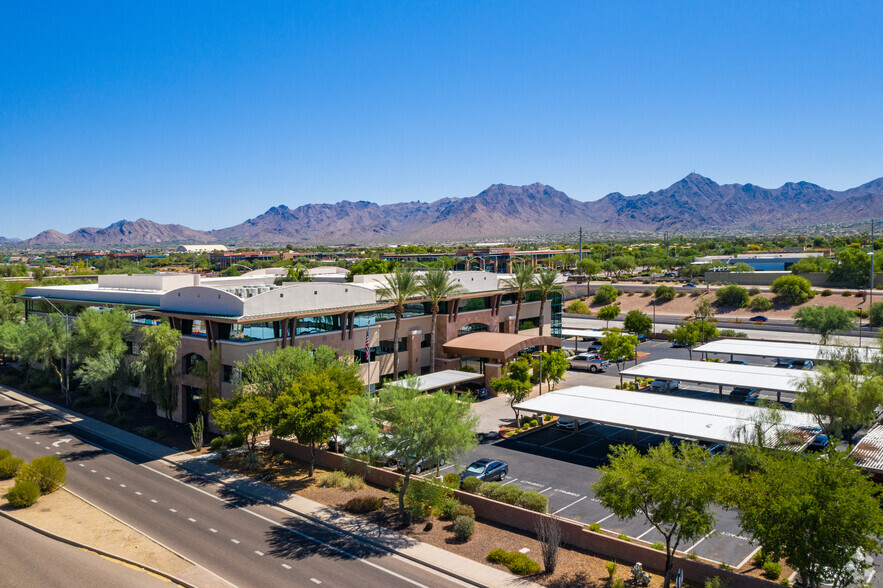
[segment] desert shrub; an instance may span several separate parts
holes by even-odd
[[[614,579],[612,586],[612,588],[624,588],[624,582],[622,578],[618,577]]]
[[[690,292],[690,296],[696,298],[702,296],[703,293],[697,289],[695,289]]]
[[[531,427],[537,427],[539,423],[538,423],[537,419],[532,419],[529,424],[530,424]]]
[[[536,491],[527,491],[520,496],[517,502],[517,506],[540,513],[546,513],[548,509],[548,498]]]
[[[32,505],[40,497],[41,493],[39,485],[36,482],[24,480],[16,483],[8,492],[6,498],[13,507],[18,508],[23,508]]]
[[[769,559],[762,549],[755,553],[752,557],[752,562],[756,567],[761,568],[765,562]]]
[[[438,511],[442,509],[446,500],[452,497],[452,490],[443,484],[432,480],[421,479],[417,478],[412,480],[408,486],[405,496],[405,502],[409,505],[419,504],[425,506],[426,515],[433,511]]]
[[[458,474],[454,473],[448,473],[443,476],[443,483],[447,486],[453,489],[458,489],[460,486],[460,479]]]
[[[880,302],[876,302],[871,305],[869,310],[870,324],[873,327],[878,327],[883,325],[883,303]]]
[[[641,296],[644,297],[649,297],[653,295],[654,293],[654,289],[650,288],[644,288],[646,289],[642,290]]]
[[[747,334],[743,332],[738,332],[734,330],[730,329],[722,329],[718,332],[721,337],[736,338],[747,338]]]
[[[482,482],[478,488],[477,493],[482,496],[489,498],[493,498],[494,493],[501,487],[501,482]]]
[[[726,588],[727,582],[718,576],[711,576],[706,578],[704,585],[705,588]]]
[[[777,580],[781,575],[782,571],[782,567],[778,562],[772,561],[766,561],[762,567],[762,571],[764,575],[768,578],[772,580]]]
[[[675,288],[671,286],[663,285],[659,285],[655,290],[655,300],[662,302],[667,302],[673,300],[677,296],[677,292]]]
[[[256,449],[252,451],[248,451],[242,454],[240,461],[241,465],[247,470],[252,471],[262,468],[265,464],[264,458],[262,456]]]
[[[141,436],[150,439],[156,438],[158,435],[158,431],[156,427],[152,426],[142,426],[135,431]]]
[[[244,437],[240,434],[229,434],[224,436],[225,441],[225,445],[229,448],[237,448],[242,446],[245,442]]]
[[[627,535],[623,533],[619,533],[617,536],[617,538],[624,541],[631,542],[631,538]]]
[[[600,287],[593,297],[593,303],[598,305],[605,306],[614,302],[620,294],[620,291],[612,285],[606,284]]]
[[[343,482],[346,477],[345,473],[341,471],[331,471],[322,473],[317,476],[317,483],[322,486],[333,488],[339,487]]]
[[[572,314],[588,315],[592,314],[587,304],[581,300],[577,299],[569,303],[565,308],[565,312]]]
[[[677,297],[684,297],[686,296],[686,292],[682,291],[677,293]]]
[[[339,487],[345,491],[351,492],[358,491],[365,488],[365,482],[360,476],[356,475],[347,475],[341,484]]]
[[[592,523],[588,525],[588,529],[593,532],[600,533],[601,531],[601,525],[598,523]]]
[[[482,481],[475,477],[467,477],[462,481],[461,486],[464,491],[472,493],[476,493],[478,489],[482,483]]]
[[[748,289],[748,292],[749,296],[756,296],[762,293],[759,287],[753,287]]]
[[[508,504],[515,505],[524,493],[522,489],[509,483],[509,485],[501,486],[492,494],[494,499]]]
[[[24,463],[23,459],[8,456],[0,460],[0,479],[9,479],[15,477]]]
[[[459,517],[463,516],[475,519],[475,513],[473,507],[469,505],[462,504],[458,504],[452,511],[452,519],[456,520]]]
[[[608,576],[611,580],[614,576],[617,568],[617,563],[614,561],[608,561],[605,563],[605,567],[608,573]]]
[[[718,567],[723,570],[732,570],[732,567],[728,564],[724,563],[720,563]]]
[[[750,297],[747,289],[735,284],[731,284],[718,289],[715,294],[717,302],[724,306],[737,308],[741,308],[747,305]]]
[[[453,529],[454,535],[457,540],[463,541],[467,541],[475,534],[475,519],[465,516],[459,516],[454,520]]]
[[[510,569],[511,572],[518,575],[527,575],[539,573],[541,569],[540,565],[532,560],[524,554],[519,552],[508,552],[499,548],[495,548],[486,557],[487,561],[503,565]]]
[[[843,291],[842,294],[843,297],[851,297],[852,295],[853,294],[849,291]]]
[[[10,457],[11,457],[11,453],[8,449],[2,448],[0,448],[0,460]]]
[[[29,463],[23,466],[15,477],[16,482],[29,481],[36,483],[39,488],[41,493],[49,493],[55,490],[64,484],[66,477],[66,465],[56,456],[43,456],[36,458]]]
[[[660,542],[655,542],[651,544],[651,548],[658,550],[663,551],[665,548],[664,544]]]
[[[752,298],[749,304],[750,310],[755,311],[766,311],[772,309],[773,305],[772,301],[769,299],[761,296],[757,296]]]
[[[380,497],[370,496],[362,496],[358,497],[354,497],[345,503],[344,509],[352,513],[359,514],[372,512],[380,509],[383,505],[383,501]]]
[[[687,558],[693,561],[698,561],[699,557],[696,553],[691,551],[687,554]]]
[[[820,295],[824,297],[832,296],[833,294],[833,292],[829,289],[825,289],[821,291]]]
[[[785,304],[801,304],[809,300],[813,295],[813,291],[810,282],[804,278],[796,275],[778,277],[771,285],[770,290],[780,298]]]
[[[788,578],[782,578],[779,580],[779,584],[785,586],[791,586],[791,584]]]
[[[500,548],[495,548],[486,556],[486,560],[492,563],[502,564],[505,565],[505,563],[508,559],[508,553],[510,553],[505,550]]]
[[[439,519],[451,521],[457,517],[454,514],[455,509],[462,504],[455,498],[446,499],[439,510]]]

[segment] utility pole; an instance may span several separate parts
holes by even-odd
[[[874,256],[874,252],[875,248],[874,243],[874,218],[871,221],[871,242],[870,265],[870,274],[869,303],[868,309],[870,314],[873,309],[873,303],[875,275]]]
[[[579,233],[579,245],[578,262],[581,262],[583,258],[583,238],[582,229],[580,226]]]

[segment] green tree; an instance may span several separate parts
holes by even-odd
[[[636,357],[636,350],[638,343],[638,339],[636,335],[629,335],[616,330],[607,331],[601,339],[602,345],[600,350],[600,354],[604,359],[615,362],[619,370],[623,363]]]
[[[502,285],[507,289],[515,291],[517,305],[516,306],[515,329],[517,334],[520,324],[521,309],[526,293],[534,288],[536,277],[531,267],[525,264],[518,264],[513,267],[513,271],[511,277],[507,278],[502,281]]]
[[[271,428],[274,418],[273,402],[268,398],[260,394],[237,392],[234,396],[226,400],[215,399],[211,414],[216,424],[221,430],[241,436],[245,441],[248,455],[244,461],[248,464],[256,464],[256,445],[258,435]]]
[[[394,377],[398,377],[399,371],[399,337],[401,320],[404,313],[404,307],[408,300],[418,295],[421,288],[416,274],[408,269],[398,269],[392,274],[385,276],[381,287],[377,289],[377,293],[382,299],[393,303],[395,316],[394,335]]]
[[[396,266],[395,262],[390,260],[384,260],[373,258],[366,258],[349,267],[349,272],[347,276],[347,281],[352,281],[352,276],[357,275],[386,274],[395,270]]]
[[[431,321],[430,340],[431,371],[435,372],[437,342],[436,338],[437,322],[441,301],[461,294],[465,290],[462,286],[453,281],[451,274],[444,269],[430,269],[420,277],[419,282],[421,294],[429,299],[432,317]]]
[[[550,295],[563,292],[561,286],[557,281],[560,274],[554,270],[539,270],[536,275],[535,280],[536,288],[539,294],[540,302],[539,325],[539,335],[543,337],[544,325],[544,314],[545,304]]]
[[[526,357],[522,357],[517,360],[510,362],[507,368],[507,374],[499,378],[496,378],[491,381],[491,386],[496,393],[506,395],[509,399],[509,404],[517,416],[517,412],[513,407],[517,404],[525,400],[530,394],[532,390],[531,379],[531,365]]]
[[[666,550],[665,587],[670,585],[674,554],[681,543],[702,537],[714,529],[715,519],[713,508],[716,504],[726,475],[726,464],[718,457],[710,457],[705,449],[693,444],[681,444],[676,451],[668,441],[653,447],[644,456],[632,445],[613,446],[609,465],[600,468],[601,479],[593,485],[593,490],[603,506],[609,509],[622,519],[628,519],[640,515],[664,537]]]
[[[23,319],[23,314],[22,306],[14,301],[12,296],[18,293],[15,289],[17,283],[13,282],[0,282],[0,325],[8,322],[17,323]]]
[[[656,289],[654,295],[655,300],[662,303],[670,301],[677,297],[677,292],[675,288],[671,286],[663,285],[659,285]]]
[[[750,297],[747,289],[735,284],[731,284],[718,289],[715,293],[717,303],[723,306],[735,308],[742,308],[748,305]]]
[[[883,326],[883,302],[876,302],[871,304],[869,311],[869,319],[871,327],[878,327]]]
[[[759,452],[760,467],[739,484],[734,499],[742,527],[773,559],[784,558],[788,565],[799,572],[808,587],[817,587],[832,573],[839,578],[835,585],[850,585],[860,579],[848,577],[850,565],[859,549],[868,555],[880,552],[880,538],[883,533],[883,518],[877,496],[879,490],[855,465],[845,452],[831,451],[822,456],[796,455],[792,452]]]
[[[202,414],[207,415],[210,413],[214,399],[221,397],[221,372],[222,368],[220,348],[216,346],[209,354],[206,359],[198,362],[191,372],[192,375],[201,379],[202,383],[200,400],[199,401],[199,409]]]
[[[604,306],[612,304],[618,297],[620,293],[618,289],[609,284],[603,284],[596,292],[592,300],[593,304],[596,304]]]
[[[277,398],[273,408],[275,423],[272,435],[280,437],[295,436],[299,443],[310,446],[309,477],[313,476],[316,452],[319,445],[326,442],[340,424],[343,412],[351,398],[361,393],[364,387],[353,370],[335,371],[323,369],[301,373],[289,389]]]
[[[142,340],[140,355],[133,364],[134,371],[139,376],[142,389],[148,393],[157,406],[165,415],[167,419],[171,419],[171,415],[178,407],[178,392],[177,379],[178,375],[177,352],[180,342],[180,332],[163,323],[145,327],[141,330]]]
[[[67,349],[66,345],[67,337],[65,319],[55,315],[45,318],[32,314],[24,323],[5,323],[0,326],[0,350],[3,354],[18,358],[27,366],[25,382],[29,382],[31,373],[34,369],[51,371],[58,379],[60,390],[69,402],[68,390],[65,385],[64,364]]]
[[[883,375],[858,374],[851,372],[845,362],[834,361],[829,365],[821,366],[808,378],[799,381],[798,386],[799,390],[794,405],[795,410],[808,413],[815,416],[819,424],[829,435],[840,438],[845,430],[853,431],[870,424],[876,419],[878,407],[883,403]]]
[[[597,317],[601,320],[606,321],[606,327],[609,328],[609,321],[615,319],[620,315],[621,311],[620,307],[612,304],[603,307],[599,309],[597,313]]]
[[[669,334],[669,340],[676,345],[687,348],[692,361],[692,349],[699,341],[702,333],[700,331],[692,321],[688,322],[683,322],[677,325]]]
[[[302,346],[278,348],[269,353],[259,349],[245,361],[237,363],[241,373],[237,389],[244,392],[259,393],[273,400],[290,388],[302,372],[313,369],[326,368],[339,362],[336,351],[328,346],[321,346],[315,349],[308,343]]]
[[[280,277],[275,280],[276,285],[280,285],[286,282],[311,282],[313,279],[307,267],[299,264],[288,267],[285,277]]]
[[[790,271],[795,274],[800,274],[822,272],[829,272],[833,267],[835,265],[833,261],[823,256],[818,256],[801,259],[789,267]]]
[[[561,349],[557,349],[551,352],[543,352],[539,353],[539,357],[533,358],[532,365],[533,378],[541,387],[543,382],[548,382],[550,391],[553,384],[557,385],[563,378],[570,365],[568,358]],[[542,375],[542,381],[538,378]],[[540,361],[542,366],[540,370]]]
[[[469,404],[458,401],[455,396],[440,392],[424,395],[413,386],[385,386],[374,399],[361,395],[352,398],[345,409],[343,434],[347,443],[347,452],[357,455],[393,455],[405,477],[399,488],[398,501],[401,514],[405,515],[404,499],[410,480],[424,459],[452,461],[477,445],[475,431],[478,421]]]
[[[803,330],[817,333],[820,337],[821,344],[827,344],[829,338],[833,333],[850,331],[854,325],[854,315],[846,309],[835,305],[829,306],[808,306],[799,308],[794,314],[795,325]]]
[[[99,355],[87,357],[75,373],[85,388],[96,395],[107,395],[108,407],[116,409],[119,416],[118,402],[121,395],[129,387],[130,379],[130,371],[122,353],[117,355],[109,351],[102,351]]]
[[[868,254],[863,250],[850,247],[841,249],[837,253],[837,263],[828,271],[828,281],[833,284],[856,288],[865,287],[869,286],[870,280],[870,259]]]
[[[641,335],[650,336],[653,328],[653,321],[651,317],[644,313],[638,310],[632,310],[627,313],[624,320],[624,329],[637,335]]]
[[[783,303],[792,305],[801,304],[807,301],[813,297],[813,291],[810,282],[802,277],[793,275],[777,278],[772,284],[770,289]]]

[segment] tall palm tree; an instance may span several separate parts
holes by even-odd
[[[430,269],[418,279],[422,295],[430,300],[432,317],[430,339],[431,369],[435,372],[436,352],[436,334],[437,316],[439,312],[440,301],[460,294],[466,290],[454,281],[450,273],[444,269]]]
[[[540,296],[539,333],[540,337],[543,335],[544,325],[543,311],[549,295],[557,292],[561,292],[562,288],[556,281],[559,275],[559,271],[551,270],[541,270],[537,272],[535,280],[536,286]]]
[[[515,332],[518,333],[519,329],[521,309],[526,292],[534,288],[535,284],[535,275],[532,268],[526,264],[513,267],[513,272],[511,277],[504,280],[503,283],[506,288],[515,290],[517,301],[515,327]]]
[[[416,275],[411,269],[399,268],[393,274],[389,274],[384,277],[384,285],[377,289],[377,293],[381,298],[394,304],[395,314],[394,341],[394,378],[398,378],[399,370],[399,338],[400,324],[407,301],[420,293],[420,285]]]

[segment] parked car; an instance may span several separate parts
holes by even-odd
[[[601,341],[596,339],[588,343],[588,350],[591,352],[599,352],[603,345]]]
[[[755,322],[766,323],[768,319],[764,316],[762,315],[758,315],[747,319],[751,322]]]
[[[639,343],[645,342],[647,340],[647,336],[645,334],[641,333],[640,333],[636,335],[638,339]]]
[[[709,455],[713,456],[718,455],[725,454],[729,448],[727,444],[719,443],[704,442],[701,445],[706,448],[707,448]]]
[[[573,369],[586,370],[595,373],[603,371],[609,367],[609,361],[600,358],[600,356],[594,353],[581,353],[570,358],[570,367]]]
[[[739,387],[734,387],[730,393],[730,398],[734,400],[745,402],[747,403],[749,398],[755,399],[749,404],[755,404],[759,396],[759,392],[757,388]]]
[[[509,470],[508,462],[492,460],[487,458],[483,458],[475,461],[466,468],[460,475],[461,483],[465,478],[474,477],[484,481],[500,481],[504,480]]]
[[[656,391],[670,391],[678,389],[679,385],[679,381],[675,380],[662,380],[658,379],[652,381],[650,385],[651,390]]]
[[[820,451],[824,450],[829,445],[830,441],[827,435],[819,433],[815,438],[809,445],[807,449],[809,450]]]
[[[440,459],[432,457],[434,458],[424,458],[418,461],[415,468],[414,473],[419,475],[424,471],[445,465],[445,460],[442,458]],[[402,470],[402,461],[396,457],[394,466],[398,470]]]
[[[670,277],[672,278],[677,277],[678,274],[675,272],[668,272],[664,274],[664,277]]]
[[[574,430],[577,420],[571,417],[560,417],[556,422],[557,427],[568,430]],[[578,423],[580,429],[590,424],[590,421],[586,420],[579,420]]]
[[[747,362],[740,360],[730,360],[726,362],[729,364],[748,365]]]
[[[481,399],[486,397],[488,393],[487,388],[483,382],[467,382],[460,385],[459,388],[472,395],[477,399]]]
[[[694,283],[691,282],[684,285],[684,287],[691,288],[697,288],[698,286]]]
[[[814,369],[814,363],[810,360],[778,358],[775,367],[789,369]]]

